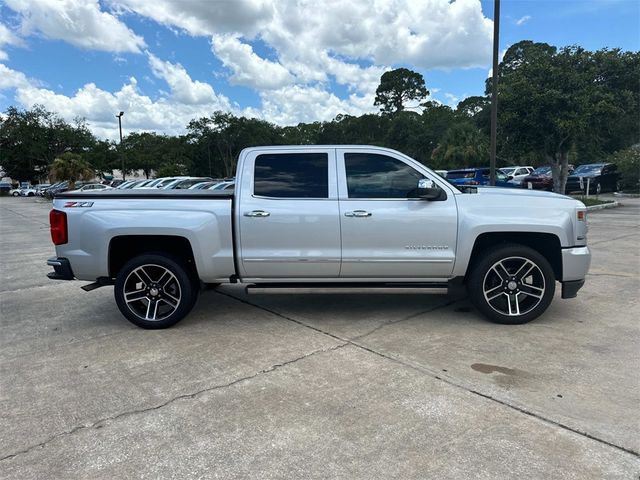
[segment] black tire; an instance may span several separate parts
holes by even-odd
[[[127,262],[117,275],[114,290],[114,294],[117,305],[122,314],[132,323],[142,328],[149,329],[163,329],[173,326],[190,312],[194,305],[197,298],[197,291],[186,267],[179,260],[164,254],[153,253],[140,255]]]
[[[19,193],[18,192],[14,192],[13,191],[12,196],[17,197],[19,196]]]
[[[478,310],[493,322],[503,324],[523,324],[533,320],[542,314],[549,307],[555,292],[555,276],[549,261],[537,251],[527,246],[515,244],[503,244],[481,252],[481,259],[473,265],[467,283],[470,298]],[[519,270],[521,266],[524,270]]]

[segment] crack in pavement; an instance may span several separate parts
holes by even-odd
[[[437,372],[422,365],[415,364],[404,358],[392,356],[356,341],[357,337],[350,339],[344,338],[308,324],[266,307],[259,305],[225,292],[215,291],[217,293],[231,298],[237,301],[276,315],[280,317],[338,340],[375,355],[432,377],[438,381],[442,381],[452,386],[489,400],[546,423],[632,455],[640,458],[640,453],[632,449],[611,442],[579,429],[547,417],[541,414],[486,393],[480,391],[471,384],[467,384],[453,377]]]
[[[379,325],[371,330],[363,334],[355,336],[350,338],[350,341],[355,341],[366,337],[378,331],[387,326],[394,325],[402,322],[407,321],[420,316],[451,305],[463,300],[465,299],[454,299],[442,304],[440,304],[429,309],[415,313],[401,319],[384,322]]]
[[[349,345],[347,341],[333,347],[315,350],[299,357],[276,364],[250,375],[236,379],[228,383],[205,388],[188,394],[182,394],[172,398],[160,404],[153,406],[124,412],[97,420],[90,424],[80,425],[66,431],[60,432],[39,443],[0,458],[0,462],[12,459],[20,455],[26,454],[36,449],[45,447],[53,441],[60,438],[72,435],[79,431],[94,428],[102,428],[103,424],[129,416],[161,409],[177,401],[185,399],[193,399],[202,394],[205,393],[230,387],[243,382],[248,381],[259,376],[270,373],[284,367],[318,354],[332,352]]]

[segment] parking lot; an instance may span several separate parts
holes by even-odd
[[[560,293],[545,315],[528,325],[508,326],[487,323],[465,299],[428,295],[245,295],[238,286],[203,292],[192,314],[172,329],[148,332],[132,326],[118,312],[110,286],[87,293],[79,288],[85,283],[48,281],[46,259],[54,254],[48,231],[49,202],[41,198],[0,198],[0,218],[2,257],[0,292],[0,478],[383,478],[568,478],[572,479],[637,478],[640,471],[640,324],[640,199],[622,199],[623,206],[588,214],[593,261],[586,285],[575,300],[560,300]]]

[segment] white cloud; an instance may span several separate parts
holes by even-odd
[[[515,21],[517,22],[515,22],[517,26],[520,26],[528,22],[532,18],[530,15],[526,15]]]
[[[11,9],[19,14],[21,25],[21,34],[26,35],[38,32],[48,38],[62,40],[78,47],[85,49],[115,52],[140,52],[145,45],[143,38],[137,35],[123,23],[110,13],[101,11],[98,0],[4,0],[5,4]]]
[[[124,111],[123,124],[123,132],[140,131],[156,131],[161,133],[174,134],[183,133],[186,125],[192,119],[210,115],[217,110],[232,110],[230,103],[226,97],[213,94],[206,103],[185,103],[175,93],[181,90],[172,88],[171,95],[154,101],[139,90],[136,79],[132,77],[118,91],[112,92],[101,89],[93,83],[86,84],[75,92],[71,97],[40,87],[36,81],[28,79],[24,74],[0,64],[0,90],[15,89],[15,99],[26,108],[30,108],[35,104],[42,104],[49,110],[56,112],[69,121],[77,117],[83,117],[87,119],[90,128],[98,137],[116,139],[118,134],[115,114],[120,111]],[[170,64],[168,70],[180,67]]]
[[[12,71],[11,80],[1,79],[0,88],[16,88],[16,100],[28,107],[38,102],[70,119],[77,115],[86,116],[95,134],[114,138],[114,113],[125,110],[125,129],[181,133],[188,121],[219,109],[262,118],[282,125],[330,119],[341,113],[357,115],[378,110],[372,105],[381,74],[397,65],[415,69],[487,67],[491,60],[492,22],[483,15],[480,0],[349,0],[296,0],[235,0],[212,2],[208,0],[103,0],[4,0],[18,15],[23,33],[37,32],[49,38],[61,39],[83,48],[124,52],[142,52],[145,47],[144,40],[129,29],[116,15],[132,12],[188,34],[211,38],[211,51],[230,72],[229,82],[255,88],[262,105],[242,110],[203,81],[194,80],[180,63],[165,61],[146,51],[153,76],[168,84],[157,100],[142,93],[133,77],[117,91],[106,91],[89,82],[69,97],[37,86],[20,72]],[[346,87],[347,95],[332,93],[334,83]],[[270,51],[268,58],[259,54],[263,46]],[[110,11],[101,11],[106,1]]]
[[[149,64],[155,76],[166,81],[170,88],[172,100],[190,105],[208,104],[217,103],[226,109],[230,108],[228,101],[216,95],[211,85],[203,82],[192,80],[182,65],[163,61],[148,52]]]
[[[226,67],[231,69],[233,73],[230,79],[232,83],[243,85],[258,89],[274,89],[282,87],[291,83],[292,77],[285,67],[276,62],[272,62],[264,59],[255,54],[251,46],[240,41],[235,35],[213,35],[212,40],[212,51],[223,63]]]
[[[480,0],[424,0],[419,2],[414,0],[300,0],[296,2],[273,0],[244,0],[216,2],[214,8],[208,0],[196,0],[188,2],[181,0],[110,0],[114,6],[132,11],[166,25],[178,27],[195,36],[235,33],[249,39],[260,38],[276,50],[281,64],[288,66],[283,57],[293,61],[307,59],[320,52],[328,52],[353,59],[370,60],[375,64],[391,65],[405,63],[424,68],[445,68],[483,66],[490,62],[492,22],[483,15]]]
[[[346,100],[341,99],[332,93],[320,87],[307,87],[296,85],[261,94],[262,104],[260,116],[265,119],[280,125],[290,125],[302,122],[327,121],[333,119],[339,114],[359,115],[373,111],[373,97],[352,95]]]
[[[260,26],[273,15],[273,2],[268,0],[226,0],[213,2],[209,0],[193,0],[189,1],[177,0],[109,0],[114,7],[134,12],[168,26],[174,26],[184,30],[194,36],[209,36],[216,33],[244,32],[252,36],[259,30]]]
[[[32,82],[29,81],[25,75],[21,72],[16,71],[9,68],[3,64],[0,64],[0,90],[22,88],[30,86]]]
[[[23,46],[24,42],[11,30],[7,27],[4,24],[0,23],[0,61],[7,60],[9,55],[1,48],[5,45]]]

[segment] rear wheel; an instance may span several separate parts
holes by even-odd
[[[473,268],[468,280],[470,298],[478,309],[493,322],[504,324],[519,324],[526,323],[536,318],[546,310],[552,301],[555,290],[555,276],[551,266],[544,256],[529,247],[513,244],[509,244],[495,247],[482,253],[483,258]]]
[[[127,263],[117,275],[114,289],[114,293],[117,305],[123,315],[134,324],[142,328],[151,329],[158,329],[167,328],[175,324],[187,315],[194,305],[197,298],[197,290],[194,290],[194,282],[189,276],[184,265],[176,259],[160,254],[145,254],[134,258]]]

